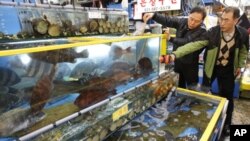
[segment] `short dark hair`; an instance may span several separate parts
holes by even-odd
[[[204,8],[200,7],[197,6],[197,7],[192,8],[190,12],[190,14],[194,13],[198,13],[202,14],[202,20],[204,20],[207,14],[206,15],[206,10]]]
[[[224,13],[232,12],[233,14],[233,18],[235,19],[240,17],[240,12],[239,8],[232,6],[227,6],[229,7],[225,7],[223,11],[223,13],[226,12]]]

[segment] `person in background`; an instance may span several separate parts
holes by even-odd
[[[229,135],[230,131],[229,125],[231,125],[233,109],[234,109],[233,96],[235,83],[234,82],[235,78],[240,74],[241,68],[245,66],[245,60],[246,60],[249,48],[249,36],[247,30],[241,27],[236,25],[240,16],[240,10],[236,7],[230,7],[225,8],[222,13],[221,17],[219,19],[219,25],[211,28],[203,35],[201,40],[187,44],[179,48],[170,55],[171,61],[174,61],[175,59],[205,47],[204,73],[203,80],[203,85],[211,87],[211,85],[215,78],[217,78],[219,87],[219,95],[228,99],[229,102],[227,111],[227,115],[223,132],[225,135]]]
[[[169,35],[169,41],[173,43],[173,51],[177,50],[179,46],[185,45],[187,43],[197,40],[206,30],[203,25],[203,22],[206,16],[206,12],[204,8],[198,7],[194,7],[190,12],[188,18],[184,18],[172,17],[164,16],[157,13],[144,13],[143,18],[144,22],[149,20],[150,19],[151,19],[159,23],[164,27],[168,27],[175,28],[176,30],[176,37],[170,37]],[[198,65],[199,59],[199,55],[201,51],[197,51],[190,54],[189,54],[179,59],[176,59],[174,67],[174,71],[178,73],[179,73],[179,87],[183,88],[195,86],[198,84],[198,80],[199,80],[198,76],[199,64]]]

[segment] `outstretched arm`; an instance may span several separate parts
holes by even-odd
[[[190,36],[179,38],[171,37],[169,41],[172,42],[172,43],[178,45],[176,46],[181,46],[194,41],[200,40],[199,36],[200,38],[204,32],[205,34],[206,30],[205,29],[201,29],[199,30],[198,30],[189,35]]]
[[[208,41],[206,40],[202,40],[200,41],[192,42],[178,48],[176,51],[172,52],[172,54],[170,54],[170,62],[176,61],[175,60],[176,58],[180,58],[186,55],[196,51],[202,48],[203,48],[208,45]]]

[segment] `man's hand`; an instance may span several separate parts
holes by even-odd
[[[143,15],[143,19],[144,23],[147,23],[150,18],[151,20],[154,15],[154,13],[146,13]]]
[[[171,35],[170,37],[169,28],[165,28],[163,29],[164,33],[165,35],[166,33],[166,37],[168,40],[169,42]]]
[[[239,77],[241,73],[241,68],[237,68],[234,73],[235,78]]]
[[[173,54],[169,54],[171,55],[164,55],[160,56],[159,60],[161,64],[162,63],[169,64],[175,61],[175,55]]]

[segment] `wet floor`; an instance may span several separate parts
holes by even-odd
[[[246,124],[250,124],[250,107],[249,109],[250,103],[250,98],[237,98],[239,99],[235,99],[234,102],[235,105],[233,115],[232,124],[237,125],[235,124],[239,125]],[[222,136],[221,141],[228,141],[231,139],[228,137],[223,137]]]
[[[234,100],[235,106],[233,116],[233,121],[232,119],[233,124],[250,124],[250,107],[249,109],[250,105],[250,98],[238,98],[240,99],[236,99]]]

